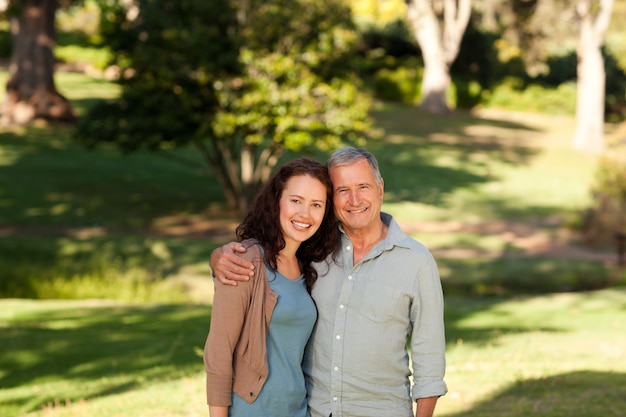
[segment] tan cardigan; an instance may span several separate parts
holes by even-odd
[[[204,347],[204,360],[206,375],[206,384],[207,404],[217,406],[230,406],[233,391],[250,404],[255,401],[268,376],[266,337],[268,327],[278,296],[271,290],[267,279],[264,259],[259,246],[252,239],[241,242],[247,247],[247,251],[240,255],[254,264],[255,275],[248,282],[239,282],[237,286],[224,285],[215,279],[215,292],[211,315],[210,330]]]

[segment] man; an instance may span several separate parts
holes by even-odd
[[[443,378],[445,369],[445,343],[442,290],[437,266],[431,254],[424,246],[403,233],[391,215],[381,212],[384,192],[384,184],[375,157],[364,149],[345,147],[333,153],[326,162],[333,185],[334,210],[343,236],[337,259],[316,265],[320,276],[311,292],[318,309],[318,320],[307,347],[303,367],[307,380],[308,401],[312,417],[413,417],[412,400],[416,402],[415,417],[432,417],[438,397],[448,392]],[[222,282],[235,284],[251,275],[249,263],[241,261],[233,251],[242,251],[238,244],[231,243],[215,250],[210,257],[213,274]],[[411,373],[407,344],[410,339]],[[413,388],[409,379],[412,374]]]

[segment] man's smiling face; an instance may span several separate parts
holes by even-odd
[[[333,198],[335,214],[342,224],[346,233],[366,233],[379,224],[381,207],[383,202],[384,188],[383,184],[377,184],[371,167],[366,159],[361,159],[349,165],[338,166],[331,168],[329,172],[333,186]],[[378,228],[375,233],[379,233]]]

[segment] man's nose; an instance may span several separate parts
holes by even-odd
[[[349,191],[349,197],[348,195],[349,200],[348,200],[350,204],[354,205],[358,205],[359,201],[360,203],[360,198],[358,192],[354,191],[350,190],[352,191]]]

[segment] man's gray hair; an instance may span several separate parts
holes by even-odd
[[[350,165],[364,158],[370,165],[375,180],[378,185],[382,185],[383,179],[380,172],[378,163],[375,157],[367,150],[363,148],[355,148],[350,146],[346,146],[337,150],[330,155],[327,161],[327,167],[329,171],[335,167]]]

